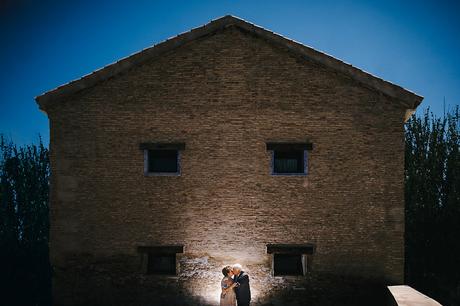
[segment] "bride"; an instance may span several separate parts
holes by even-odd
[[[222,290],[220,298],[220,306],[236,306],[236,295],[234,289],[234,288],[238,286],[238,283],[233,281],[232,276],[234,275],[231,266],[227,266],[222,269],[222,272],[224,276],[222,280],[221,281],[221,288]]]

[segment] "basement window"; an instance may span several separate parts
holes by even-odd
[[[297,245],[289,244],[271,244],[267,246],[267,253],[272,254],[272,276],[305,276],[310,269],[311,256],[314,251],[314,244],[301,244]]]
[[[166,254],[159,254],[149,253],[148,255],[147,274],[171,275],[176,275],[176,253]]]
[[[185,143],[141,143],[140,147],[144,152],[144,173],[146,176],[159,175],[180,175],[180,153],[185,147]]]
[[[271,150],[271,175],[307,175],[307,165],[308,155],[307,151],[312,149],[312,143],[267,143],[267,150]]]
[[[183,253],[183,246],[139,246],[138,251],[142,254],[143,270],[145,274],[152,275],[156,275],[175,276],[178,274],[177,255],[179,253]]]
[[[298,254],[273,254],[273,272],[274,276],[293,275],[305,275],[306,271],[304,262],[306,258],[302,255]]]

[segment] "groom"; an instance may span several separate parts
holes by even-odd
[[[238,282],[239,286],[235,287],[235,290],[237,301],[238,306],[249,306],[251,298],[250,288],[249,283],[249,278],[248,274],[243,271],[242,270],[242,265],[238,264],[233,265],[234,282]]]

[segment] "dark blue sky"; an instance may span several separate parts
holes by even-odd
[[[49,141],[48,119],[35,103],[34,97],[42,93],[147,47],[224,15],[232,14],[333,56],[384,79],[390,81],[425,97],[416,114],[421,114],[428,106],[437,115],[443,115],[443,100],[446,99],[446,110],[460,104],[460,3],[449,1],[326,1],[198,1],[50,1],[0,0],[0,132],[20,144],[37,142],[39,132],[47,145]]]

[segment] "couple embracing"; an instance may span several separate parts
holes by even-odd
[[[224,276],[221,282],[221,286],[222,290],[220,298],[220,306],[249,306],[251,298],[250,288],[249,283],[249,278],[248,274],[243,271],[240,264],[236,264],[232,266],[227,266],[223,268],[222,272]]]

